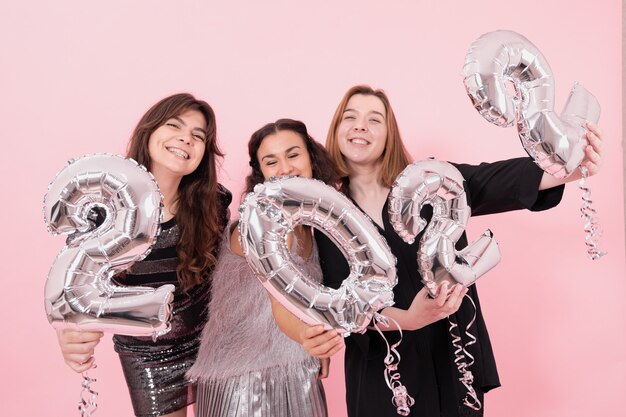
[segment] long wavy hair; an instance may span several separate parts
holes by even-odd
[[[216,256],[222,230],[220,219],[225,211],[223,200],[218,194],[222,192],[217,180],[217,159],[224,156],[216,141],[216,123],[214,111],[209,104],[185,92],[164,98],[149,109],[139,121],[128,144],[127,156],[150,169],[152,161],[149,154],[148,145],[151,134],[168,120],[189,110],[199,111],[206,119],[206,144],[204,154],[198,168],[193,172],[183,177],[180,183],[175,201],[177,205],[175,217],[180,233],[180,237],[177,247],[179,262],[176,272],[178,281],[183,291],[187,291],[204,280],[206,274],[217,262]]]
[[[331,158],[325,148],[309,135],[306,126],[303,122],[291,119],[284,118],[265,125],[253,133],[248,143],[249,163],[252,168],[250,174],[246,177],[244,194],[251,192],[256,184],[264,182],[265,179],[261,171],[257,155],[258,150],[264,139],[268,136],[285,130],[294,132],[302,138],[305,144],[311,161],[313,178],[320,180],[329,185],[336,187],[339,181],[339,177]]]
[[[329,128],[326,142],[326,146],[339,174],[342,178],[342,191],[347,192],[347,185],[350,171],[344,157],[341,153],[337,136],[337,130],[342,120],[347,104],[351,97],[358,94],[363,95],[375,96],[381,100],[385,108],[386,113],[385,116],[387,131],[387,135],[385,147],[382,157],[381,168],[379,174],[379,182],[386,187],[391,187],[397,177],[412,160],[403,143],[394,113],[389,100],[385,92],[380,89],[374,89],[367,85],[358,85],[352,87],[345,93],[338,106],[335,112]]]

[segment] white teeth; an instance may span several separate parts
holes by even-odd
[[[189,155],[185,152],[177,148],[167,148],[168,150],[169,151],[185,159],[189,159]]]
[[[370,143],[365,140],[360,138],[354,138],[350,140],[352,141],[351,142],[356,144],[367,145],[368,143]]]

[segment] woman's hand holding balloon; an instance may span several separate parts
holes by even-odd
[[[343,349],[345,345],[343,337],[335,330],[325,330],[324,325],[320,324],[318,325],[308,326],[301,331],[300,336],[300,342],[306,351],[312,356],[320,358],[329,358],[336,353]]]
[[[416,330],[443,319],[456,312],[459,308],[467,291],[461,284],[456,284],[450,291],[448,281],[443,281],[438,288],[437,298],[431,298],[425,286],[416,294],[408,310],[405,310],[394,307],[390,307],[383,310],[382,314],[395,320],[399,325],[402,330]]]
[[[307,352],[311,355],[321,359],[328,358],[341,350],[344,346],[344,338],[335,330],[324,330],[324,325],[320,324],[316,325],[309,325],[301,320],[287,309],[270,294],[267,295],[271,298],[272,310],[275,320],[279,327],[289,338],[302,345]]]
[[[585,127],[587,128],[586,138],[589,144],[585,149],[585,156],[581,164],[587,168],[590,176],[597,174],[600,170],[604,153],[603,145],[603,135],[597,125],[590,123],[586,123]]]
[[[62,329],[57,331],[57,338],[66,364],[71,368],[78,373],[82,373],[93,367],[95,348],[104,334],[98,331],[83,331],[71,329]]]
[[[409,313],[416,319],[419,326],[418,328],[424,327],[435,322],[445,318],[456,312],[459,308],[467,291],[461,284],[455,284],[450,291],[448,282],[443,282],[439,287],[437,298],[431,298],[428,293],[425,287],[416,295],[409,309]]]
[[[596,124],[586,123],[585,126],[587,129],[585,136],[589,144],[584,148],[585,156],[581,163],[581,167],[583,166],[587,168],[589,177],[596,174],[600,171],[602,165],[604,153],[604,139],[603,134]],[[551,188],[569,182],[575,181],[582,178],[582,172],[578,170],[568,177],[564,179],[560,179],[544,172],[539,188],[541,190]]]

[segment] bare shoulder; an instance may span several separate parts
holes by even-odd
[[[244,256],[242,248],[239,241],[239,229],[236,225],[232,227],[232,232],[230,242],[230,247],[232,252],[238,255],[243,257]]]

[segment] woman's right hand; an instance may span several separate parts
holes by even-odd
[[[65,363],[76,372],[81,373],[90,369],[95,359],[94,354],[96,345],[98,344],[103,336],[103,332],[93,331],[82,331],[70,329],[57,330],[57,337]]]
[[[382,310],[382,314],[393,319],[399,326],[403,330],[417,330],[447,317],[456,312],[459,308],[467,291],[461,284],[456,284],[450,292],[448,283],[444,281],[438,288],[438,296],[435,298],[430,297],[428,291],[425,286],[417,293],[408,309],[406,310],[395,307],[388,307]],[[397,330],[396,326],[391,320],[388,327],[382,327],[382,330]]]
[[[425,286],[416,294],[408,311],[410,316],[415,319],[416,326],[415,329],[421,328],[445,318],[456,312],[459,308],[467,291],[461,284],[456,284],[450,292],[448,282],[444,281],[438,288],[438,294],[436,298],[431,298],[428,291]]]
[[[312,356],[319,358],[328,358],[343,349],[345,345],[344,338],[335,330],[324,330],[324,325],[320,324],[319,325],[307,326],[300,334],[300,342],[306,351]]]

